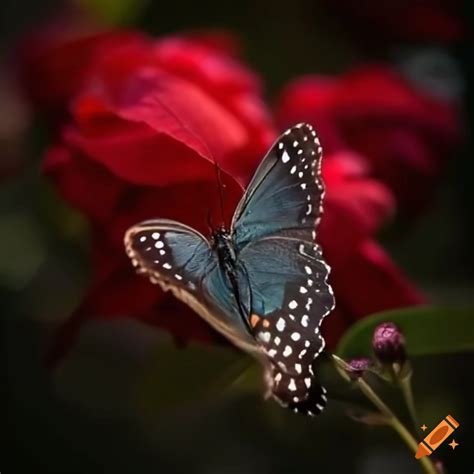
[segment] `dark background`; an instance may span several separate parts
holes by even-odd
[[[242,363],[235,351],[196,348],[203,362],[159,348],[168,347],[167,337],[136,322],[91,325],[84,330],[79,345],[56,375],[45,370],[41,359],[54,327],[74,309],[87,286],[86,227],[83,221],[58,200],[38,173],[46,138],[41,122],[31,126],[29,111],[16,98],[13,87],[6,79],[13,46],[20,36],[59,9],[59,1],[7,0],[0,4],[2,61],[0,119],[2,130],[15,130],[15,141],[2,141],[2,174],[6,174],[0,188],[0,291],[3,329],[2,386],[4,393],[2,424],[5,437],[0,456],[0,472],[70,473],[129,472],[275,473],[280,472],[417,473],[420,468],[397,437],[387,429],[361,425],[347,418],[340,402],[331,403],[325,415],[315,420],[300,419],[261,399],[260,395],[243,383],[235,390],[227,390],[224,382],[197,394],[186,382],[197,371],[209,372],[208,379],[226,380],[228,366]],[[472,303],[474,225],[471,218],[474,208],[472,121],[474,112],[473,81],[473,45],[470,38],[449,46],[398,41],[387,47],[358,38],[327,4],[306,0],[227,3],[202,0],[198,2],[95,1],[82,1],[106,22],[137,26],[156,36],[199,28],[229,29],[240,37],[250,65],[264,77],[269,103],[280,88],[292,78],[305,73],[341,73],[372,58],[398,65],[430,48],[448,55],[451,62],[435,64],[430,72],[455,93],[460,91],[465,108],[465,143],[446,165],[444,183],[430,211],[406,230],[384,234],[380,237],[395,259],[434,302],[457,305]],[[474,421],[472,376],[474,355],[459,355],[416,359],[414,385],[422,421],[433,428],[442,414],[456,414],[462,426],[455,438],[461,445],[453,452],[447,445],[438,449],[449,473],[473,472],[474,464],[470,451]],[[468,22],[474,18],[474,5],[467,1],[462,16]],[[163,381],[169,382],[172,392],[163,388]]]

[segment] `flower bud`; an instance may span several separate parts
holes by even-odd
[[[350,377],[354,379],[362,376],[366,370],[370,368],[373,364],[372,360],[368,358],[356,358],[358,359],[353,359],[349,362],[347,367],[347,371]]]
[[[406,361],[405,339],[399,328],[393,323],[387,322],[381,324],[375,328],[373,336],[373,348],[375,355],[380,362],[388,364],[393,364],[395,363],[402,364]]]

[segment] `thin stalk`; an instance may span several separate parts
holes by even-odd
[[[411,381],[411,377],[405,377],[398,381],[399,386],[408,409],[414,428],[418,430],[419,424],[415,404],[414,399]]]
[[[365,396],[376,406],[382,415],[384,415],[387,420],[387,424],[391,426],[399,435],[411,451],[416,454],[418,447],[418,443],[406,427],[401,422],[392,411],[380,398],[366,381],[361,377],[357,377],[354,382]],[[426,474],[439,474],[437,469],[429,457],[424,457],[419,460],[420,464]],[[333,357],[336,363],[336,367],[340,369],[343,364],[347,366],[343,360],[334,355]]]

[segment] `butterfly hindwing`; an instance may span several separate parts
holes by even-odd
[[[310,241],[315,239],[314,230],[321,216],[324,188],[320,173],[322,149],[314,128],[308,124],[298,124],[280,136],[267,154],[258,168],[235,212],[232,224],[232,234],[238,250],[248,243],[263,237],[283,232]]]
[[[334,298],[327,280],[329,268],[323,260],[318,246],[312,243],[286,237],[267,237],[247,245],[239,255],[239,263],[245,266],[252,295],[250,313],[250,324],[255,338],[271,362],[271,373],[268,377],[274,397],[283,404],[296,410],[311,414],[320,412],[325,403],[324,392],[314,380],[312,364],[324,348],[325,343],[320,331],[320,326],[324,318],[334,307]]]
[[[248,350],[254,344],[249,334],[247,325],[241,316],[237,304],[226,279],[218,263],[217,256],[204,236],[184,224],[164,219],[141,222],[128,230],[125,236],[125,245],[127,253],[139,273],[145,273],[153,283],[158,283],[165,290],[170,290],[180,299],[190,306],[216,329],[228,337],[235,343]]]

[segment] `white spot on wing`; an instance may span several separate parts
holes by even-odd
[[[276,326],[277,330],[281,332],[284,331],[286,324],[284,319],[282,318],[280,318],[277,323]]]
[[[284,353],[283,351],[283,356],[286,357],[290,356],[292,353],[293,352],[291,347],[287,345],[285,348]]]

